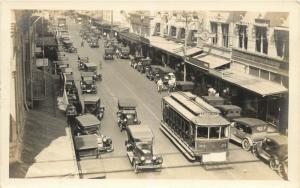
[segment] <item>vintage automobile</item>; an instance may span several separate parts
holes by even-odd
[[[113,55],[114,53],[114,49],[112,48],[105,48],[104,55],[105,56],[103,56],[106,61],[108,59],[113,60],[114,59]]]
[[[104,114],[105,107],[103,106],[101,106],[101,102],[100,97],[96,96],[92,96],[88,95],[90,96],[83,96],[85,97],[81,100],[82,110],[83,113],[89,113],[95,115],[100,121],[103,118]]]
[[[286,136],[281,135],[277,134],[278,135],[269,135],[265,137],[265,139],[257,143],[253,146],[253,151],[252,151],[254,155],[263,159],[267,161],[268,162],[271,169],[277,171],[277,172],[282,178],[287,179],[288,177],[288,141]]]
[[[62,75],[64,69],[69,67],[69,64],[65,63],[67,64],[63,63],[61,64],[60,64],[56,67],[56,71],[58,75]]]
[[[76,117],[73,126],[72,124],[72,129],[73,135],[77,136],[84,135],[96,135],[97,137],[98,150],[104,152],[109,152],[113,151],[113,147],[111,138],[100,133],[100,120],[97,119],[97,117],[91,114],[85,114]]]
[[[98,71],[98,66],[95,64],[91,62],[87,63],[85,63],[83,64],[84,68],[84,71],[87,72],[92,72],[93,74],[93,78],[95,81],[99,81],[97,80],[101,81],[102,79],[102,73],[101,75]]]
[[[80,70],[84,70],[84,64],[89,62],[89,58],[87,57],[82,57],[78,56],[78,69]]]
[[[126,46],[121,46],[119,49],[119,55],[118,53],[119,58],[124,59],[129,59],[129,54],[130,50],[128,46],[124,47]]]
[[[233,119],[241,117],[241,114],[242,110],[239,106],[233,105],[218,105],[214,107],[218,109],[219,109],[221,113],[223,116],[224,117],[230,121]]]
[[[85,74],[87,73],[82,73],[81,76],[80,86],[81,88],[82,94],[87,93],[92,93],[96,94],[97,92],[97,87],[94,80],[92,76],[88,75]]]
[[[79,136],[75,136],[74,139],[75,151],[77,160],[82,160],[80,159],[90,157],[94,157],[98,158],[99,157],[99,153],[97,140],[97,136],[95,135],[81,135]]]
[[[130,56],[130,66],[136,69],[138,64],[141,60],[143,57],[138,55],[136,56]]]
[[[182,81],[176,81],[176,90],[179,91],[193,91],[194,89],[194,84],[195,86],[194,82],[190,81],[184,81],[186,82]]]
[[[220,105],[224,105],[225,101],[224,98],[223,98],[219,96],[201,96],[202,99],[209,104],[215,107]]]
[[[99,46],[98,38],[92,37],[90,43],[89,41],[89,46],[92,48],[98,48]]]
[[[121,129],[122,132],[128,125],[136,125],[140,124],[140,122],[137,117],[136,105],[135,101],[129,98],[118,99],[118,104],[117,119],[118,125]]]
[[[151,63],[151,59],[147,57],[148,58],[142,58],[139,62],[137,66],[137,70],[142,73],[145,73],[147,67],[150,67]]]
[[[159,73],[159,69],[156,67],[160,67],[156,65],[152,65],[147,68],[149,69],[146,69],[146,73],[145,73],[147,78],[151,80],[154,80],[156,83],[160,77]]]
[[[151,130],[148,126],[144,125],[134,126],[135,125],[131,125],[126,128],[127,136],[128,137],[126,141],[125,140],[125,145],[127,149],[127,155],[131,164],[134,168],[134,172],[137,173],[140,171],[148,169],[157,170],[161,170],[163,160],[162,156],[154,155],[153,150],[153,142],[154,138],[153,134]]]
[[[73,42],[70,40],[63,40],[62,42],[64,49],[65,52],[72,53],[77,53],[77,49],[73,46]]]
[[[74,89],[75,91],[76,89],[74,78],[72,74],[64,74],[64,82],[67,93],[68,92],[74,93]]]
[[[264,139],[264,138],[268,133],[267,134],[269,124],[259,119],[253,118],[247,118],[243,117],[241,118],[232,119],[231,129],[230,134],[230,139],[234,141],[242,144],[242,148],[247,151],[248,151],[252,148],[255,143],[260,141]]]

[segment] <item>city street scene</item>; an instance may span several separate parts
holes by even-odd
[[[95,11],[65,10],[13,10],[11,26],[12,55],[11,59],[12,75],[10,80],[11,90],[9,148],[9,178],[125,179],[186,179],[209,180],[288,180],[288,126],[289,60],[289,13],[281,12],[213,11],[196,11],[100,10]]]

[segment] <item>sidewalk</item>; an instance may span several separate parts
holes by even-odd
[[[55,80],[48,75],[47,84],[48,84],[47,91],[46,100],[39,103],[34,109],[27,112],[26,119],[26,123],[24,129],[23,144],[21,147],[21,161],[14,171],[19,173],[17,177],[22,178],[79,178],[78,173],[78,169],[70,131],[65,118],[62,112],[56,110],[56,98],[54,95],[56,89]]]

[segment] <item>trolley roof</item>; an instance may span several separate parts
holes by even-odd
[[[75,144],[76,150],[81,150],[92,149],[96,149],[98,145],[97,142],[97,136],[95,135],[83,135],[81,136],[75,136]]]
[[[84,96],[84,102],[97,102],[101,99],[100,98],[99,96],[91,95],[88,95]]]
[[[127,128],[129,133],[133,138],[141,141],[151,141],[153,138],[153,134],[151,129],[146,125],[129,125]]]
[[[194,95],[189,92],[175,92],[168,96],[164,97],[164,100],[175,110],[187,119],[197,125],[202,126],[213,126],[228,125],[229,123],[227,120],[220,115],[220,111],[208,104],[200,98]]]
[[[86,127],[98,125],[100,124],[100,122],[97,118],[97,117],[91,114],[84,114],[86,115],[78,116],[76,117],[77,121],[79,121],[81,125],[82,126]]]

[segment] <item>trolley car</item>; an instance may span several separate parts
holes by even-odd
[[[205,101],[189,92],[174,92],[162,99],[162,108],[163,118],[160,129],[182,152],[188,160],[195,162],[199,162],[203,164],[226,162],[228,154],[229,132],[229,128],[230,122],[221,116],[219,110],[206,103]]]

